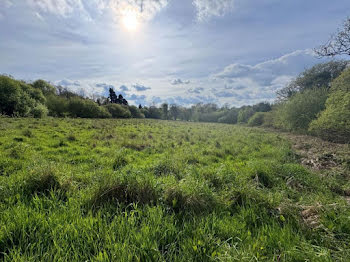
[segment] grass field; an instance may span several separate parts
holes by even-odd
[[[293,152],[290,142],[280,135],[257,129],[231,125],[139,120],[25,119],[0,118],[0,260],[9,261],[350,261],[350,206],[344,197],[350,193],[349,163],[343,163],[344,172],[315,173],[301,166],[298,155]]]

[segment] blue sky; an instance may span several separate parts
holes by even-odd
[[[148,104],[165,102],[189,105],[200,102],[214,102],[222,105],[227,103],[231,106],[240,106],[244,104],[252,104],[262,101],[273,101],[276,91],[306,68],[323,61],[314,56],[312,49],[325,42],[336,30],[350,13],[350,1],[344,0],[192,0],[0,0],[0,73],[10,74],[17,78],[28,80],[42,78],[88,96],[105,95],[108,88],[113,86],[117,92],[125,95],[132,104]]]

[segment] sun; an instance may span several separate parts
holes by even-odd
[[[122,23],[127,30],[130,31],[136,31],[139,26],[139,19],[136,12],[130,11],[124,14],[122,18]]]

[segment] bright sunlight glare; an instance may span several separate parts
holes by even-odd
[[[136,12],[134,12],[130,11],[125,13],[122,18],[122,22],[125,28],[129,31],[133,31],[137,30],[137,29],[139,25],[139,20]]]

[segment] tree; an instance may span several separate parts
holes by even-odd
[[[326,107],[324,111],[322,111],[318,118],[311,123],[309,129],[312,133],[330,141],[346,143],[350,143],[350,69],[348,69],[332,83],[331,92],[326,102]]]
[[[302,92],[307,89],[320,88],[330,88],[330,83],[342,73],[346,69],[349,62],[341,60],[339,61],[332,61],[325,63],[321,63],[316,65],[311,68],[306,70],[300,74],[297,78],[292,81],[285,87],[278,91],[277,92],[277,96],[279,100],[285,100],[289,98],[298,92]]]
[[[255,112],[253,108],[250,106],[243,106],[240,110],[237,117],[237,122],[240,123],[247,123],[249,119],[249,118],[253,116]]]
[[[145,115],[141,113],[140,109],[139,109],[135,106],[131,105],[133,106],[129,106],[129,109],[131,113],[132,118],[145,118]]]
[[[161,105],[162,109],[163,119],[167,120],[168,118],[168,104],[166,103],[164,103]]]
[[[325,109],[325,102],[329,93],[327,89],[323,88],[316,88],[314,89],[308,89],[300,93],[295,94],[288,100],[282,103],[276,107],[276,126],[283,129],[290,131],[305,131],[308,129],[310,122],[316,118],[319,112]]]
[[[174,119],[172,120],[176,120],[178,116],[179,112],[177,105],[173,104],[170,106],[170,116]]]
[[[333,34],[327,43],[323,45],[316,49],[315,50],[316,53],[321,57],[329,56],[342,55],[350,55],[350,18],[347,18],[343,25],[343,29],[342,30],[338,29],[338,31],[334,36]]]
[[[56,92],[56,88],[54,86],[43,80],[39,79],[40,80],[37,80],[32,84],[34,88],[40,89],[45,96],[51,94],[55,94]]]
[[[33,88],[32,86],[22,81],[18,81],[7,76],[0,76],[0,114],[12,115],[21,116],[30,116],[32,109],[36,107],[45,103],[47,101],[43,95],[41,90]]]
[[[105,107],[109,112],[112,116],[114,118],[131,118],[131,113],[128,107],[118,104],[109,104],[105,105]]]
[[[109,98],[111,103],[117,103],[118,98],[114,90],[112,89],[114,88],[109,88]]]

